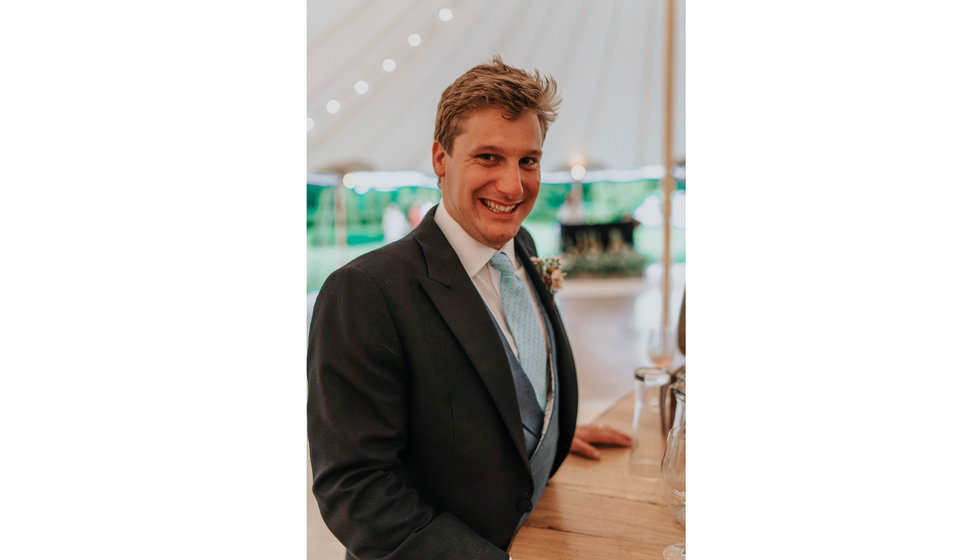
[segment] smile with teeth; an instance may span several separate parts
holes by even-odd
[[[519,204],[515,204],[506,206],[498,204],[486,199],[481,199],[481,201],[485,207],[495,213],[509,213],[513,211]]]

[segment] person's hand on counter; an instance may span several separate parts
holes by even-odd
[[[578,425],[571,446],[571,453],[594,460],[600,459],[600,453],[595,445],[604,445],[620,447],[631,447],[631,440],[630,436],[612,428],[604,426]]]

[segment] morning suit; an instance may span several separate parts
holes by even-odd
[[[508,352],[489,311],[434,218],[434,209],[412,233],[400,240],[356,259],[328,277],[316,301],[311,324],[308,360],[309,391],[308,418],[314,493],[327,526],[358,559],[505,559],[512,537],[540,487],[535,489]],[[571,350],[561,319],[530,258],[537,252],[529,234],[522,228],[515,238],[515,248],[550,325],[557,379],[554,454],[549,476],[554,473],[568,454],[575,428],[578,392]]]

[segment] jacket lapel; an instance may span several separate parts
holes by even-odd
[[[429,213],[416,230],[415,238],[422,250],[428,269],[428,276],[420,277],[420,283],[464,350],[489,392],[516,447],[529,471],[530,467],[527,459],[517,396],[509,363],[501,341],[484,302],[470,279],[466,274],[459,259],[433,218],[434,211]]]

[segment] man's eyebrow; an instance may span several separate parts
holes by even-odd
[[[500,148],[494,145],[487,144],[483,145],[476,146],[473,150],[475,152],[501,152]]]
[[[485,153],[483,152],[501,153],[502,151],[500,148],[494,145],[486,144],[488,145],[480,145],[472,149],[472,153]],[[539,149],[535,149],[525,153],[528,155],[540,157],[542,155],[542,151]]]

